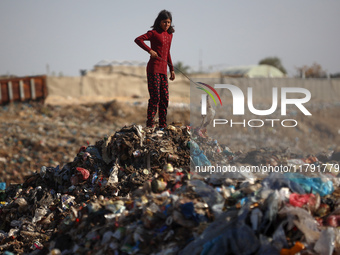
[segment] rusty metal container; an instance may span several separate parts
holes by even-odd
[[[0,79],[0,105],[8,104],[8,103],[17,101],[21,102],[25,101],[36,100],[44,101],[48,94],[46,80],[46,75],[41,75],[39,76],[13,77],[12,78]]]

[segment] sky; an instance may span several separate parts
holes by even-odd
[[[60,0],[56,1],[40,0],[0,0],[0,75],[10,74],[19,76],[49,74],[69,76],[79,76],[81,69],[90,70],[102,60],[113,61],[136,61],[147,62],[150,55],[133,42],[136,37],[147,32],[161,10],[166,9],[172,13],[175,30],[171,48],[172,63],[180,61],[185,65],[190,66],[192,71],[217,71],[231,66],[254,65],[266,57],[278,57],[291,77],[297,74],[296,68],[317,63],[326,71],[331,74],[340,72],[340,0],[244,0],[240,1],[230,0],[219,1],[195,0],[148,1],[132,0]]]

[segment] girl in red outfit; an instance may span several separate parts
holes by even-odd
[[[169,11],[163,10],[158,15],[152,27],[153,29],[135,39],[135,43],[150,54],[150,59],[147,65],[147,73],[148,89],[150,96],[148,103],[147,117],[147,121],[146,123],[147,127],[154,127],[154,119],[158,108],[159,116],[159,128],[165,128],[167,124],[166,125],[167,110],[169,98],[167,74],[167,65],[169,66],[170,72],[170,80],[175,80],[175,75],[170,53],[171,42],[173,37],[174,29],[172,25],[172,16]],[[144,41],[150,41],[150,47],[146,45]]]

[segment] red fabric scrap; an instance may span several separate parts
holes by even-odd
[[[314,194],[303,194],[303,195],[295,193],[292,193],[289,198],[289,203],[294,206],[297,207],[301,207],[308,204],[309,205],[315,205],[316,201],[316,198]]]
[[[81,173],[81,174],[83,178],[83,180],[87,180],[89,178],[90,174],[88,170],[80,167],[77,167],[76,170]]]

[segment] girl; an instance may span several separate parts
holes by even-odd
[[[170,52],[171,43],[174,31],[172,24],[172,16],[169,11],[163,10],[158,15],[154,22],[153,29],[135,39],[135,43],[150,54],[150,59],[147,65],[147,74],[148,90],[151,98],[148,101],[147,119],[146,126],[149,127],[154,127],[154,119],[158,108],[159,120],[159,128],[163,130],[166,126],[167,109],[169,98],[168,90],[167,69],[168,64],[170,71],[170,80],[174,80],[175,78],[174,68],[172,62]],[[150,47],[146,45],[144,41],[150,41]]]

